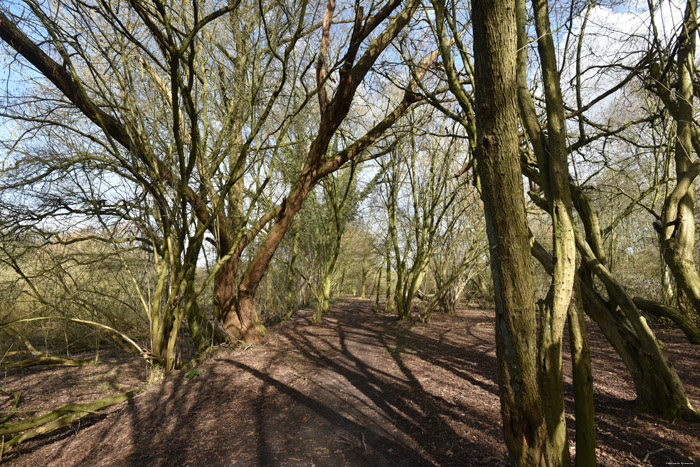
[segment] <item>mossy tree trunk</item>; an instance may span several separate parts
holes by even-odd
[[[287,310],[285,316],[285,320],[289,320],[293,314],[297,306],[294,291],[294,279],[295,275],[294,270],[294,266],[297,258],[298,250],[298,232],[295,232],[292,240],[292,244],[287,269],[287,291],[286,304]]]
[[[537,377],[537,364],[535,352],[527,350],[536,348],[536,323],[532,273],[530,264],[527,226],[519,157],[518,118],[516,99],[516,76],[517,34],[514,0],[477,0],[472,3],[472,20],[474,35],[477,142],[477,166],[481,183],[490,249],[491,265],[495,288],[496,314],[496,335],[502,417],[506,442],[512,461],[517,465],[545,465],[552,448],[547,432]],[[436,24],[443,24],[444,4],[439,2],[436,14]]]
[[[538,49],[545,96],[546,120],[546,134],[540,125],[533,100],[528,88],[527,76],[528,62],[528,48],[527,25],[524,0],[518,0],[516,13],[518,25],[518,55],[517,60],[518,100],[521,120],[536,157],[541,176],[538,182],[543,192],[552,221],[553,233],[552,238],[554,259],[551,286],[546,299],[540,305],[539,375],[549,436],[553,448],[548,461],[554,465],[570,465],[565,418],[562,370],[562,344],[563,332],[572,295],[576,265],[576,250],[573,231],[572,214],[573,210],[569,182],[566,135],[566,125],[555,50],[549,20],[548,0],[532,0]]]
[[[575,409],[576,443],[576,465],[581,466],[591,466],[596,464],[596,436],[593,380],[589,345],[587,335],[583,302],[580,283],[576,283],[568,313],[570,348],[572,362]]]

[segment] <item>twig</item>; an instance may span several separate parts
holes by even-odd
[[[648,452],[644,457],[642,461],[644,463],[646,463],[648,461],[649,457],[660,452],[667,450],[667,448],[663,447],[661,448],[651,452]]]
[[[0,419],[0,423],[4,423],[13,417],[17,411],[20,397],[19,393],[13,392],[7,392],[3,390],[0,390],[0,393],[13,397],[14,401],[12,406],[8,414]],[[0,461],[2,458],[2,450],[0,447]],[[4,437],[3,439],[3,445],[4,443]]]
[[[345,437],[341,435],[336,435],[337,438],[342,442],[351,446],[357,447],[357,443],[356,443],[348,438]]]

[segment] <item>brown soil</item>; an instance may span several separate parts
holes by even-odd
[[[492,313],[477,309],[461,309],[456,316],[436,315],[430,325],[396,321],[393,317],[374,313],[372,301],[346,298],[337,302],[320,326],[310,326],[311,310],[301,310],[293,320],[274,327],[262,343],[249,348],[223,349],[199,365],[200,375],[177,373],[106,414],[96,414],[70,428],[27,442],[5,456],[5,463],[30,466],[49,465],[276,465],[441,466],[505,465],[506,450],[502,442]],[[595,378],[599,465],[612,466],[664,465],[700,465],[700,424],[674,423],[634,411],[634,390],[623,366],[603,337],[590,326]],[[45,411],[67,402],[85,402],[136,387],[147,375],[142,361],[113,358],[95,367],[35,369],[6,373],[1,389],[21,392],[23,416]],[[700,406],[700,374],[697,370],[698,347],[689,346],[678,331],[659,332],[696,408]],[[566,377],[566,391],[571,392],[571,377]],[[569,395],[567,411],[573,413],[573,403]],[[570,416],[570,436],[574,437],[573,420]]]

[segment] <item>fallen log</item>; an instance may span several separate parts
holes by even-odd
[[[70,366],[83,366],[93,364],[96,362],[91,359],[74,359],[52,356],[37,356],[35,357],[31,357],[20,361],[0,364],[0,368],[25,368],[34,366],[45,365]]]
[[[82,418],[126,401],[134,397],[142,388],[91,402],[78,404],[74,403],[65,404],[57,409],[37,417],[14,423],[0,425],[0,434],[3,440],[0,452],[0,461],[5,452],[22,442],[40,435],[48,433],[69,425]],[[16,435],[8,441],[4,443],[5,435]]]

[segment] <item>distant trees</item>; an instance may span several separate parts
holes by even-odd
[[[303,277],[316,298],[317,304],[313,322],[317,324],[321,321],[322,313],[329,311],[332,289],[338,290],[342,279],[338,262],[341,253],[342,241],[348,226],[353,220],[364,194],[358,187],[358,169],[356,164],[351,164],[348,168],[335,174],[331,174],[322,180],[317,190],[311,193],[307,199],[298,220],[301,238],[301,245],[305,252],[306,261],[303,267],[303,272],[297,268],[295,272]]]
[[[432,113],[412,114],[413,122],[411,134],[396,145],[389,157],[379,163],[384,174],[379,187],[386,206],[388,246],[386,260],[395,274],[393,295],[391,301],[400,319],[410,319],[416,298],[430,268],[432,260],[441,252],[449,251],[451,244],[447,241],[451,238],[467,241],[462,235],[469,227],[465,222],[470,208],[478,207],[473,198],[469,202],[465,186],[466,178],[459,178],[454,176],[463,164],[461,160],[464,156],[458,139],[438,138],[431,135]],[[438,123],[433,131],[441,131]]]
[[[129,352],[144,351],[141,347],[125,340],[125,336],[130,336],[137,342],[147,336],[147,319],[139,297],[139,287],[136,283],[146,284],[154,280],[155,273],[147,254],[138,248],[123,245],[118,248],[103,239],[109,237],[108,233],[90,230],[48,238],[31,231],[15,232],[14,237],[6,229],[0,237],[0,280],[3,286],[0,295],[0,304],[2,312],[2,335],[15,337],[8,351],[22,353],[24,346],[29,353],[49,356],[69,356],[88,347],[99,350],[101,342],[106,341]]]

